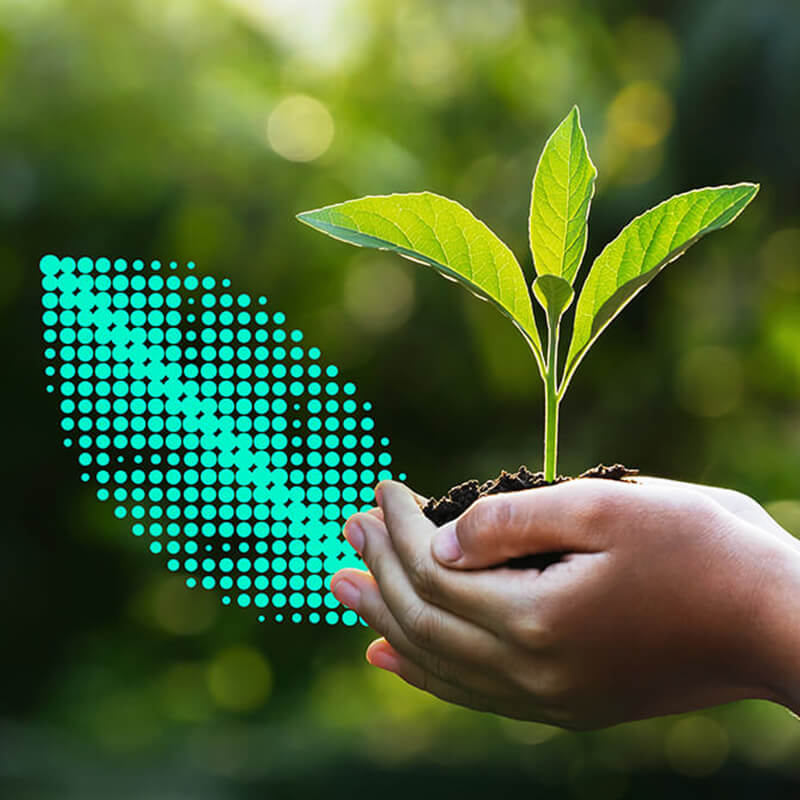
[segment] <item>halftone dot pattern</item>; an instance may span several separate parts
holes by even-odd
[[[130,521],[132,531],[173,572],[184,574],[187,587],[218,591],[223,604],[255,609],[259,620],[356,625],[357,614],[340,606],[329,590],[330,575],[342,567],[364,565],[340,533],[347,516],[374,505],[374,483],[392,477],[388,438],[377,435],[369,402],[360,401],[354,383],[342,379],[336,366],[324,363],[319,348],[305,346],[302,331],[288,327],[283,313],[269,309],[266,297],[253,298],[230,289],[230,280],[198,275],[193,264],[79,258],[47,256],[40,259],[47,391],[58,393],[64,446],[76,449],[82,480],[95,486],[98,500],[111,502],[116,517]]]

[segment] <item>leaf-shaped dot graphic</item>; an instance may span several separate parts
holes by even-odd
[[[302,331],[286,328],[283,313],[267,310],[267,299],[232,293],[229,281],[195,274],[194,265],[163,267],[157,262],[48,256],[41,259],[47,389],[58,394],[65,445],[77,450],[82,480],[95,484],[98,500],[112,502],[116,517],[130,521],[133,534],[143,539],[170,571],[184,573],[187,586],[220,591],[222,603],[257,609],[259,620],[355,625],[356,613],[343,609],[329,591],[329,576],[342,567],[364,565],[340,533],[347,516],[374,504],[374,483],[391,477],[388,437],[377,438],[369,402],[359,401],[354,383],[341,380],[336,366],[322,363],[320,349],[304,345]]]

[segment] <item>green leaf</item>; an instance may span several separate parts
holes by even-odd
[[[585,136],[581,127],[579,109],[575,106],[546,142],[534,176],[530,215],[530,244],[537,275],[552,274],[561,276],[572,284],[585,253],[587,237],[587,222],[597,171],[589,156]]]
[[[564,391],[578,364],[594,341],[623,308],[669,263],[677,258],[704,235],[730,224],[754,198],[759,188],[758,184],[741,183],[735,185],[699,189],[672,197],[634,219],[604,249],[595,261],[586,280],[576,307],[573,335],[567,358],[564,378],[560,391]]]
[[[477,219],[464,207],[452,200],[428,192],[366,197],[298,214],[299,220],[337,239],[359,246],[393,251],[411,260],[434,267],[447,278],[458,281],[479,297],[491,302],[514,322],[531,345],[540,368],[542,364],[542,348],[534,317],[530,294],[521,268],[510,249],[482,222]]]
[[[546,274],[537,277],[533,285],[533,294],[546,313],[549,327],[551,331],[555,329],[563,314],[571,303],[574,297],[574,290],[568,281],[557,275]]]

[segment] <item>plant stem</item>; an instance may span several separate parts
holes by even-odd
[[[556,384],[558,337],[558,322],[554,325],[548,326],[548,352],[547,369],[545,377],[545,427],[544,450],[544,476],[546,481],[551,482],[556,478],[557,456],[559,398]]]

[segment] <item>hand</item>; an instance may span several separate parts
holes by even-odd
[[[420,498],[396,482],[382,482],[377,490],[380,508],[349,519],[345,536],[362,555],[372,574],[344,569],[332,578],[333,593],[383,636],[368,647],[367,660],[448,701],[517,718],[540,721],[571,728],[594,728],[643,717],[679,712],[747,697],[770,699],[796,709],[800,708],[800,630],[795,609],[800,601],[800,544],[751,499],[727,490],[644,478],[628,483],[591,479],[480,499],[457,520],[437,529],[420,511]],[[560,552],[561,560],[542,570],[509,568],[505,562],[523,555]]]

